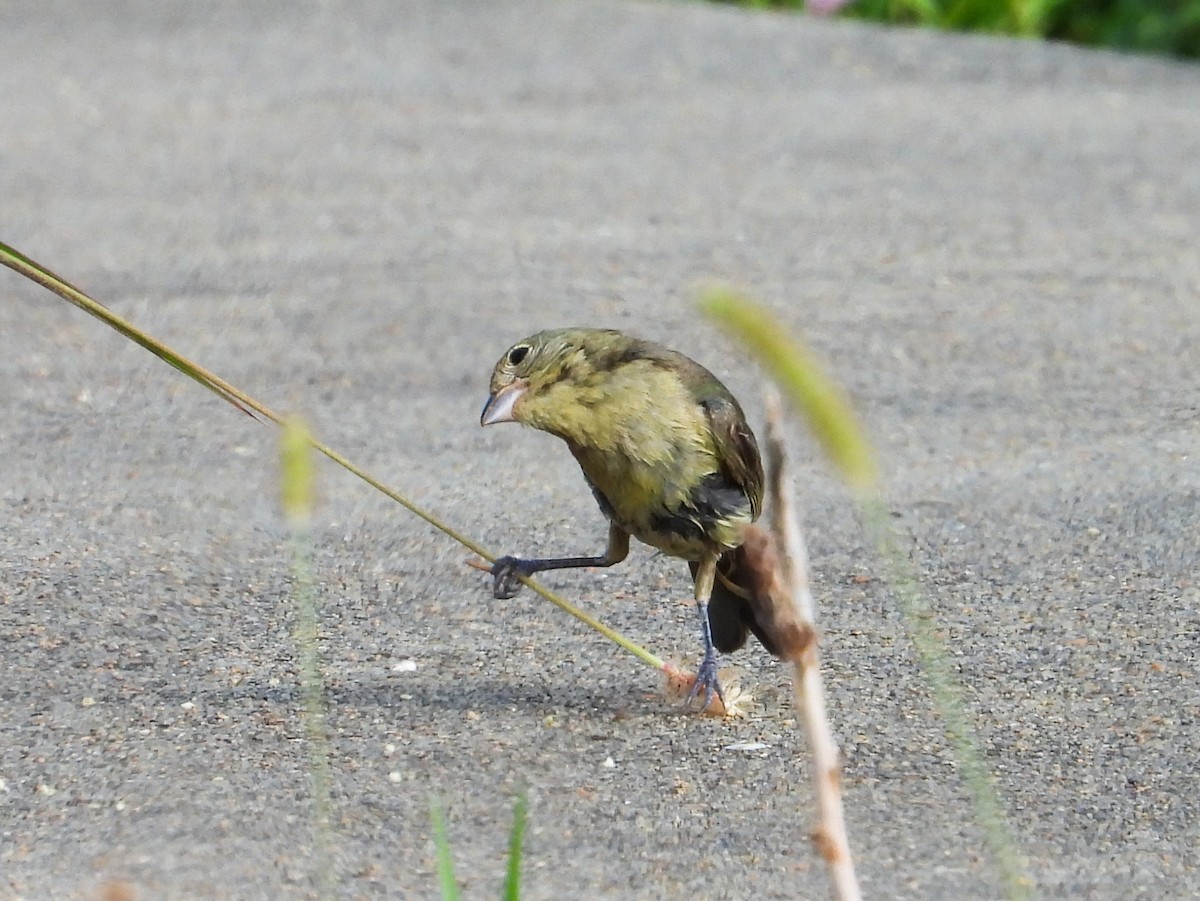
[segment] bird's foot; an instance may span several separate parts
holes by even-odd
[[[718,679],[717,662],[717,656],[715,650],[710,648],[706,652],[698,668],[694,682],[688,694],[688,706],[696,699],[703,696],[703,704],[700,711],[708,710],[712,703],[714,694],[725,704],[725,695]]]
[[[509,599],[517,595],[523,586],[519,578],[531,576],[536,571],[529,565],[530,561],[510,556],[504,556],[495,560],[489,571],[493,578],[493,596],[497,599]]]

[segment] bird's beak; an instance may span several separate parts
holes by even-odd
[[[489,397],[483,409],[480,422],[482,427],[497,423],[515,421],[513,410],[516,403],[528,389],[528,382],[524,380],[517,380],[497,391]]]

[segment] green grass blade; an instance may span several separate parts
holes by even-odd
[[[312,517],[315,494],[315,473],[310,454],[313,440],[304,423],[291,417],[283,423],[280,448],[280,504],[292,530],[307,530]]]
[[[520,882],[523,838],[527,820],[527,797],[523,792],[518,798],[514,808],[513,823],[510,839],[507,874],[502,897],[506,901],[520,901]]]
[[[712,290],[701,300],[704,311],[743,341],[805,416],[816,437],[831,460],[857,495],[862,496],[874,489],[878,480],[877,468],[869,445],[849,404],[835,384],[825,376],[806,349],[761,308],[727,290]]]
[[[986,761],[964,699],[961,684],[955,674],[929,602],[921,588],[918,576],[893,526],[892,516],[881,498],[866,500],[860,508],[877,552],[885,561],[888,583],[897,601],[915,649],[923,678],[929,687],[971,802],[975,821],[981,830],[1008,899],[1019,901],[1033,897],[1034,884],[1019,844],[1007,822],[1002,800]]]
[[[330,750],[326,721],[325,682],[320,657],[318,600],[312,560],[311,523],[315,498],[311,440],[305,426],[297,420],[290,419],[284,422],[280,446],[280,502],[290,529],[289,552],[292,581],[290,593],[296,618],[295,635],[299,653],[301,692],[303,701],[302,716],[306,731],[310,778],[313,843],[311,864],[319,899],[334,899],[337,876],[333,851],[333,833]]]
[[[435,845],[437,861],[437,868],[443,901],[458,901],[460,896],[457,881],[455,877],[451,850],[448,839],[443,815],[439,806],[435,803],[431,807],[431,818],[433,825],[433,837]]]
[[[894,530],[880,490],[876,466],[870,448],[847,403],[798,342],[788,337],[785,328],[762,308],[726,290],[710,292],[703,300],[704,310],[744,342],[806,418],[823,447],[853,489],[865,526],[886,569],[888,581],[916,650],[923,677],[931,687],[934,702],[970,794],[975,822],[981,827],[1008,899],[1030,898],[1033,884],[1020,848],[1005,819],[1003,805],[985,761],[957,679],[950,664],[944,642],[940,639],[929,603],[920,588],[918,578]]]

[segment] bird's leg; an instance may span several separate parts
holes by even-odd
[[[719,554],[709,553],[700,561],[695,574],[695,597],[704,648],[704,656],[699,666],[694,684],[689,694],[689,701],[700,696],[703,691],[704,704],[702,709],[706,710],[711,703],[714,693],[724,702],[724,695],[717,676],[717,653],[713,642],[708,614],[708,603],[712,593]]]
[[[498,558],[493,564],[490,571],[494,579],[493,594],[496,599],[507,599],[515,596],[522,586],[520,576],[529,576],[542,571],[570,568],[591,567],[608,567],[621,562],[627,557],[629,549],[629,534],[616,525],[610,525],[607,548],[603,555],[580,557],[526,559],[509,556]]]

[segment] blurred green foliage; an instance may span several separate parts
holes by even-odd
[[[1200,0],[1062,0],[1051,9],[1046,23],[1045,36],[1084,44],[1105,46],[1121,49],[1161,53],[1200,60]]]
[[[1200,0],[851,0],[837,13],[842,16],[896,24],[905,24],[1043,38],[1129,51],[1150,52],[1200,60]],[[741,5],[760,8],[801,9],[809,5],[805,0],[725,0]],[[819,10],[824,5],[838,5],[838,0],[816,0],[810,5]]]
[[[844,16],[900,24],[914,24],[955,30],[984,32],[1025,36],[1039,36],[1044,34],[1043,27],[1047,17],[1047,8],[1057,0],[852,0],[840,13]]]

